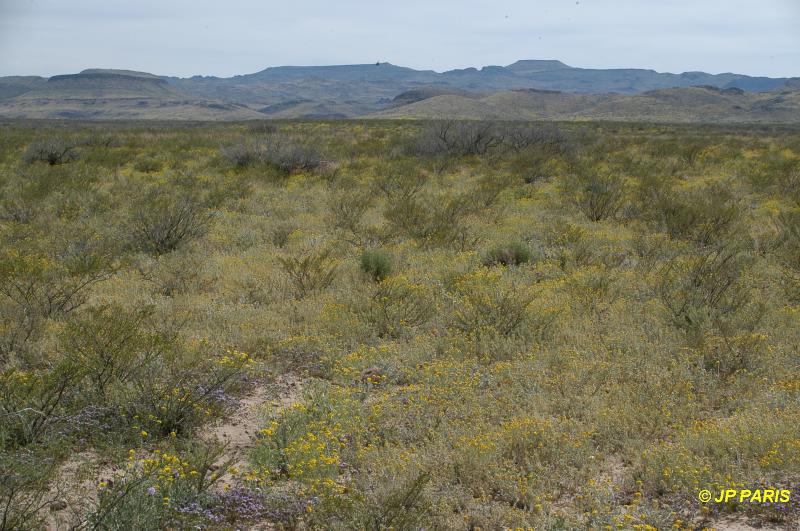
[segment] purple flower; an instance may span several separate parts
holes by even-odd
[[[146,491],[148,495],[155,495],[156,491],[155,487],[154,486],[150,486]]]

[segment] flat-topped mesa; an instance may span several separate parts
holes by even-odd
[[[139,77],[157,79],[161,79],[160,77],[151,73],[138,71],[119,69],[109,69],[93,68],[83,70],[78,74],[100,74],[117,75],[135,77]]]
[[[178,95],[177,91],[171,86],[168,81],[151,74],[133,75],[124,71],[84,71],[77,74],[59,75],[51,77],[41,89],[29,92],[29,96],[40,97],[77,98],[109,98],[132,97],[165,98],[173,98]]]
[[[505,67],[515,73],[523,74],[565,69],[571,69],[572,67],[558,60],[519,60],[512,64]]]

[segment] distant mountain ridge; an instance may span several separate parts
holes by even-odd
[[[480,98],[466,98],[458,94],[438,95],[373,114],[374,118],[521,120],[593,120],[690,123],[695,122],[720,123],[800,123],[800,90],[784,90],[754,94],[737,88],[719,88],[711,86],[697,86],[654,90],[636,94],[587,94],[537,90],[500,91]]]
[[[261,117],[260,113],[241,105],[200,99],[183,93],[175,88],[164,78],[147,73],[122,70],[98,69],[89,69],[76,74],[54,76],[46,80],[28,80],[30,88],[13,97],[0,100],[0,117],[15,118],[140,119],[210,120],[233,119],[252,119]],[[5,78],[0,78],[1,90]]]
[[[480,102],[494,94],[520,90],[546,91],[563,94],[558,98],[565,101],[662,102],[647,94],[662,90],[685,89],[690,101],[703,100],[707,92],[717,90],[731,92],[717,94],[718,98],[739,96],[747,106],[751,100],[766,99],[757,95],[796,89],[800,79],[756,77],[732,73],[710,74],[702,72],[664,73],[643,69],[595,69],[577,68],[556,60],[521,60],[509,65],[458,69],[439,73],[382,63],[329,66],[284,66],[267,68],[258,72],[226,78],[197,76],[186,78],[159,76],[150,73],[110,69],[88,69],[76,74],[58,75],[48,79],[34,76],[0,77],[0,117],[62,118],[67,117],[99,118],[164,117],[179,119],[243,119],[263,117],[276,118],[343,118],[372,115],[389,116],[408,116],[402,107],[412,105],[410,115],[432,105],[422,103],[432,98],[448,102],[449,109],[457,100],[479,113],[488,108]],[[737,120],[742,114],[734,103],[728,111]],[[780,117],[791,116],[791,111],[781,108]],[[706,86],[705,92],[691,89]],[[721,111],[711,114],[718,120]],[[695,118],[701,122],[706,118],[699,115]]]

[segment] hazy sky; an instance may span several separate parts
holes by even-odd
[[[571,65],[590,68],[637,67],[676,72],[695,70],[777,76],[800,76],[800,0],[391,0],[283,0],[0,0],[0,75],[72,73],[89,67],[124,68],[182,77],[195,74],[225,76],[255,72],[269,66],[369,63],[379,61],[439,71],[470,66],[505,65],[519,59],[559,59]]]

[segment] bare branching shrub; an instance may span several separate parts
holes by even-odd
[[[482,155],[499,146],[502,140],[494,123],[477,121],[435,121],[427,124],[411,147],[411,152],[418,155],[433,156],[441,155],[452,156]]]
[[[77,159],[78,155],[74,148],[74,145],[63,140],[57,139],[49,139],[34,142],[30,144],[23,156],[23,162],[30,163],[43,162],[53,166],[67,163]]]
[[[704,187],[683,191],[673,189],[665,180],[653,177],[641,180],[638,192],[639,211],[643,217],[674,238],[689,240],[701,245],[710,245],[735,233],[742,218],[744,207],[733,191],[730,183],[713,183]]]
[[[377,176],[373,185],[378,193],[382,193],[388,201],[403,200],[414,197],[423,189],[428,180],[425,174],[421,172],[416,164],[397,164],[380,166],[377,170]]]
[[[696,338],[711,326],[721,330],[726,329],[728,323],[750,302],[749,293],[740,280],[751,258],[735,245],[702,248],[695,253],[680,255],[666,262],[657,274],[656,292],[669,312],[673,324]]]
[[[158,338],[159,355],[153,357],[147,368],[130,373],[126,382],[120,382],[119,388],[128,394],[122,398],[118,394],[119,407],[134,426],[138,426],[148,433],[159,437],[189,433],[213,414],[221,414],[230,404],[230,394],[241,390],[242,378],[247,375],[253,361],[246,353],[207,345],[188,346],[179,342],[173,331],[157,329],[151,332]],[[150,353],[149,349],[140,351],[140,355]]]
[[[369,209],[372,203],[372,196],[367,190],[343,190],[332,194],[328,201],[329,215],[330,221],[333,227],[349,232],[353,234],[358,234],[363,228],[363,218]]]
[[[789,296],[794,300],[800,299],[800,210],[782,212],[776,217],[775,221],[778,231],[778,243],[775,253],[782,267]]]
[[[249,133],[258,134],[267,137],[274,134],[278,133],[278,126],[275,124],[268,121],[256,121],[258,122],[253,122],[248,125],[247,129]]]
[[[401,198],[388,205],[384,215],[396,233],[409,236],[426,245],[437,244],[452,244],[456,242],[464,227],[466,217],[474,211],[474,206],[468,197],[459,195],[439,197],[411,197]]]
[[[91,133],[82,139],[80,145],[101,148],[112,148],[122,146],[122,141],[120,137],[112,132],[96,131]]]
[[[484,345],[494,342],[502,343],[508,340],[542,340],[547,336],[557,315],[556,311],[541,307],[536,301],[537,295],[533,288],[502,277],[500,271],[483,269],[457,280],[453,287],[453,297],[454,307],[452,327],[475,345]],[[493,355],[500,355],[499,351]]]
[[[324,161],[318,151],[309,145],[300,143],[292,139],[281,138],[270,133],[262,141],[249,141],[244,143],[227,146],[221,150],[221,154],[238,168],[243,168],[256,164],[265,164],[271,166],[284,173],[315,170],[322,165]]]
[[[407,529],[418,528],[423,521],[429,503],[425,498],[424,489],[430,479],[430,472],[421,472],[400,484],[382,484],[375,500],[369,500],[367,506],[363,510],[363,527],[371,529]]]
[[[83,305],[87,300],[92,286],[110,277],[116,268],[107,251],[97,244],[97,240],[89,234],[83,239],[70,242],[60,248],[55,242],[52,255],[25,249],[9,249],[0,258],[0,358],[8,355],[36,336],[45,320],[63,317]]]
[[[589,169],[581,168],[564,182],[564,192],[592,222],[615,217],[620,211],[624,205],[626,192],[624,179],[617,175],[601,171],[593,171]]]
[[[468,196],[477,210],[481,210],[488,209],[495,205],[503,192],[513,186],[514,182],[514,176],[507,174],[495,175],[491,174],[481,177],[478,181],[474,189],[469,192]]]
[[[297,143],[293,141],[285,141],[278,143],[269,145],[263,155],[264,162],[273,166],[284,173],[289,173],[301,171],[309,171],[314,170],[322,164],[323,160],[321,156],[317,150],[310,146]]]
[[[427,285],[410,281],[401,276],[387,278],[377,283],[373,289],[366,307],[360,312],[363,318],[380,337],[399,337],[414,328],[421,326],[431,319],[435,313],[434,296],[432,288]]]
[[[531,149],[547,153],[553,156],[567,153],[571,147],[571,141],[567,134],[555,125],[547,124],[505,124],[499,128],[498,134],[502,137],[504,143],[511,151],[518,152]]]
[[[65,358],[82,368],[89,383],[89,389],[100,404],[107,405],[110,390],[113,385],[144,377],[152,362],[159,356],[167,345],[165,338],[146,330],[146,321],[152,317],[152,309],[147,307],[132,311],[116,306],[105,305],[91,308],[70,320],[61,333],[60,342]]]
[[[261,161],[261,151],[258,146],[252,143],[244,143],[227,146],[220,150],[221,155],[238,168],[244,168]]]
[[[309,253],[302,256],[286,257],[279,257],[278,260],[293,286],[297,296],[301,298],[313,292],[322,290],[330,286],[336,277],[338,266],[330,256],[329,250],[316,253]]]
[[[158,255],[167,253],[174,250],[183,243],[200,237],[205,234],[212,219],[213,215],[199,199],[190,194],[167,195],[158,190],[153,190],[140,200],[134,213],[131,229],[135,247],[142,251]]]
[[[512,154],[509,168],[516,174],[521,176],[526,183],[530,184],[547,178],[555,173],[559,161],[571,159],[575,154],[575,141],[555,126],[539,125],[527,125],[511,124],[502,130],[504,145]]]
[[[51,488],[51,483],[58,464],[54,456],[42,451],[23,450],[12,453],[0,453],[0,525],[0,529],[7,530],[42,529],[45,525],[43,516],[47,507],[58,500],[59,492]]]

